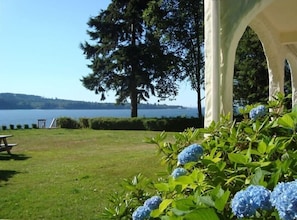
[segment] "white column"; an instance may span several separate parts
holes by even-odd
[[[205,127],[209,126],[212,121],[218,121],[220,116],[220,96],[221,98],[220,89],[220,21],[220,9],[219,0],[205,0],[205,93],[206,97],[205,104]]]

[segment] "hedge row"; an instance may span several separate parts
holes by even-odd
[[[57,118],[57,125],[62,128],[76,129],[79,128],[89,128],[97,130],[143,130],[164,131],[162,130],[171,131],[182,131],[185,129],[190,127],[199,128],[203,127],[203,120],[196,118],[177,117],[171,118],[80,118],[77,120],[67,117]]]
[[[9,130],[20,129],[28,129],[30,128],[28,124],[20,125],[22,124],[13,125],[15,124],[10,124],[9,126],[5,125],[2,125],[0,129],[4,131],[4,130],[11,129]],[[37,128],[37,124],[32,124],[32,128],[36,128],[35,129]]]

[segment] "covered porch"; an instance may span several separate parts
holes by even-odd
[[[275,93],[284,91],[284,69],[285,59],[289,62],[292,75],[291,77],[292,87],[292,105],[297,104],[297,12],[297,0],[205,0],[205,97],[205,126],[207,127],[213,121],[218,121],[221,114],[225,115],[229,113],[233,114],[233,78],[235,55],[238,43],[248,25],[255,31],[262,43],[267,62],[269,78],[269,98],[272,98]]]

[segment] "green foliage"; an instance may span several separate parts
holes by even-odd
[[[266,59],[262,46],[261,42],[255,33],[252,29],[248,27],[244,33],[239,43],[237,48],[235,61],[234,72],[234,84],[233,88],[234,94],[234,103],[240,106],[243,106],[259,102],[266,103],[268,100],[268,73]]]
[[[6,125],[2,125],[2,130],[7,130],[7,126]]]
[[[80,124],[75,120],[71,118],[67,117],[61,117],[57,119],[57,125],[61,128],[75,129],[80,128]]]
[[[186,1],[170,0],[164,1],[151,1],[148,8],[145,10],[144,15],[146,21],[151,25],[156,27],[154,34],[159,37],[164,45],[166,46],[167,50],[172,51],[180,58],[179,62],[174,63],[174,65],[179,67],[183,72],[182,78],[190,81],[192,87],[197,93],[198,116],[202,119],[202,105],[201,101],[203,98],[201,92],[203,88],[204,80],[204,4],[204,0],[188,0]]]
[[[178,68],[172,64],[177,60],[177,56],[169,51],[165,51],[165,47],[161,44],[159,39],[152,34],[154,28],[147,26],[143,19],[143,13],[151,0],[133,0],[127,1],[113,0],[106,10],[100,12],[98,15],[91,18],[88,23],[89,29],[87,32],[93,43],[85,42],[80,45],[85,55],[92,63],[88,66],[93,72],[80,80],[87,89],[92,90],[101,95],[101,100],[105,100],[105,93],[111,90],[115,91],[116,99],[116,103],[126,103],[130,98],[131,104],[131,117],[137,117],[137,105],[142,100],[146,101],[151,95],[163,98],[174,97],[177,93],[177,82],[180,72]]]
[[[90,128],[90,123],[88,118],[79,118],[78,122],[81,128]]]
[[[167,125],[167,120],[163,118],[164,119],[159,119],[157,120],[153,118],[152,119],[148,119],[144,120],[144,124],[145,128],[149,130],[153,130],[157,131],[161,129],[161,130],[165,130],[161,128],[165,128]]]
[[[120,185],[122,190],[121,192],[115,192],[111,195],[109,200],[111,206],[106,208],[102,215],[103,219],[110,218],[114,219],[129,220],[131,219],[131,213],[147,199],[153,194],[146,192],[153,188],[153,182],[141,174],[139,174],[130,179],[124,179]],[[116,207],[112,205],[117,204]]]
[[[179,220],[190,219],[236,219],[230,208],[230,203],[236,192],[240,191],[250,185],[260,185],[272,190],[278,182],[288,182],[297,178],[296,166],[297,162],[297,107],[289,112],[267,112],[266,116],[251,120],[246,116],[239,122],[230,120],[230,116],[222,116],[219,122],[213,122],[208,128],[194,129],[188,129],[174,136],[174,142],[166,142],[166,133],[164,132],[146,141],[157,146],[158,153],[162,155],[162,163],[166,164],[168,176],[164,176],[154,183],[155,194],[161,195],[163,200],[158,209],[151,211],[151,219],[175,219]],[[200,160],[188,163],[183,166],[188,172],[186,175],[180,176],[175,179],[170,175],[175,168],[180,167],[177,162],[178,154],[186,147],[194,143],[200,143],[204,150],[204,154]],[[258,213],[253,218],[266,219],[279,219],[276,210]],[[276,101],[265,106],[280,110],[284,97],[280,95]],[[245,114],[250,107],[246,107]]]
[[[57,124],[62,128],[89,128],[97,130],[140,130],[163,131],[163,130],[170,131],[182,131],[186,128],[191,127],[203,127],[202,119],[194,118],[179,117],[165,118],[108,118],[104,117],[96,118],[79,118],[78,120],[66,117],[62,117],[57,119]]]
[[[245,31],[237,47],[235,63],[234,70],[234,85],[233,89],[234,95],[234,103],[238,106],[244,106],[253,104],[258,102],[265,103],[268,101],[268,86],[269,88],[267,63],[265,55],[262,46],[261,42],[256,34],[252,29],[248,27]],[[284,91],[286,96],[292,93],[291,78],[291,71],[289,65],[286,60],[284,63]],[[290,107],[292,103],[291,104],[291,99],[286,99],[284,105],[286,107]]]
[[[175,118],[160,118],[162,119],[156,118],[94,118],[90,119],[90,128],[100,130],[143,130],[164,131],[162,130],[171,131],[182,131],[188,127],[202,127],[201,121],[196,118],[173,117]]]
[[[141,119],[135,118],[94,118],[90,120],[90,125],[92,129],[101,130],[145,130]]]

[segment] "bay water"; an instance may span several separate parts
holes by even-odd
[[[115,117],[119,118],[123,117],[130,117],[130,109],[102,109],[80,110],[58,109],[48,109],[44,110],[36,109],[24,110],[0,110],[0,126],[4,125],[9,126],[10,124],[17,125],[23,125],[27,124],[31,127],[32,124],[38,124],[38,119],[44,119],[46,123],[46,127],[49,126],[53,119],[61,117],[69,117],[74,119],[85,118],[108,117]],[[171,109],[138,109],[138,117],[144,117],[149,118],[153,117],[157,118],[168,117],[197,117],[197,108],[173,108]]]

